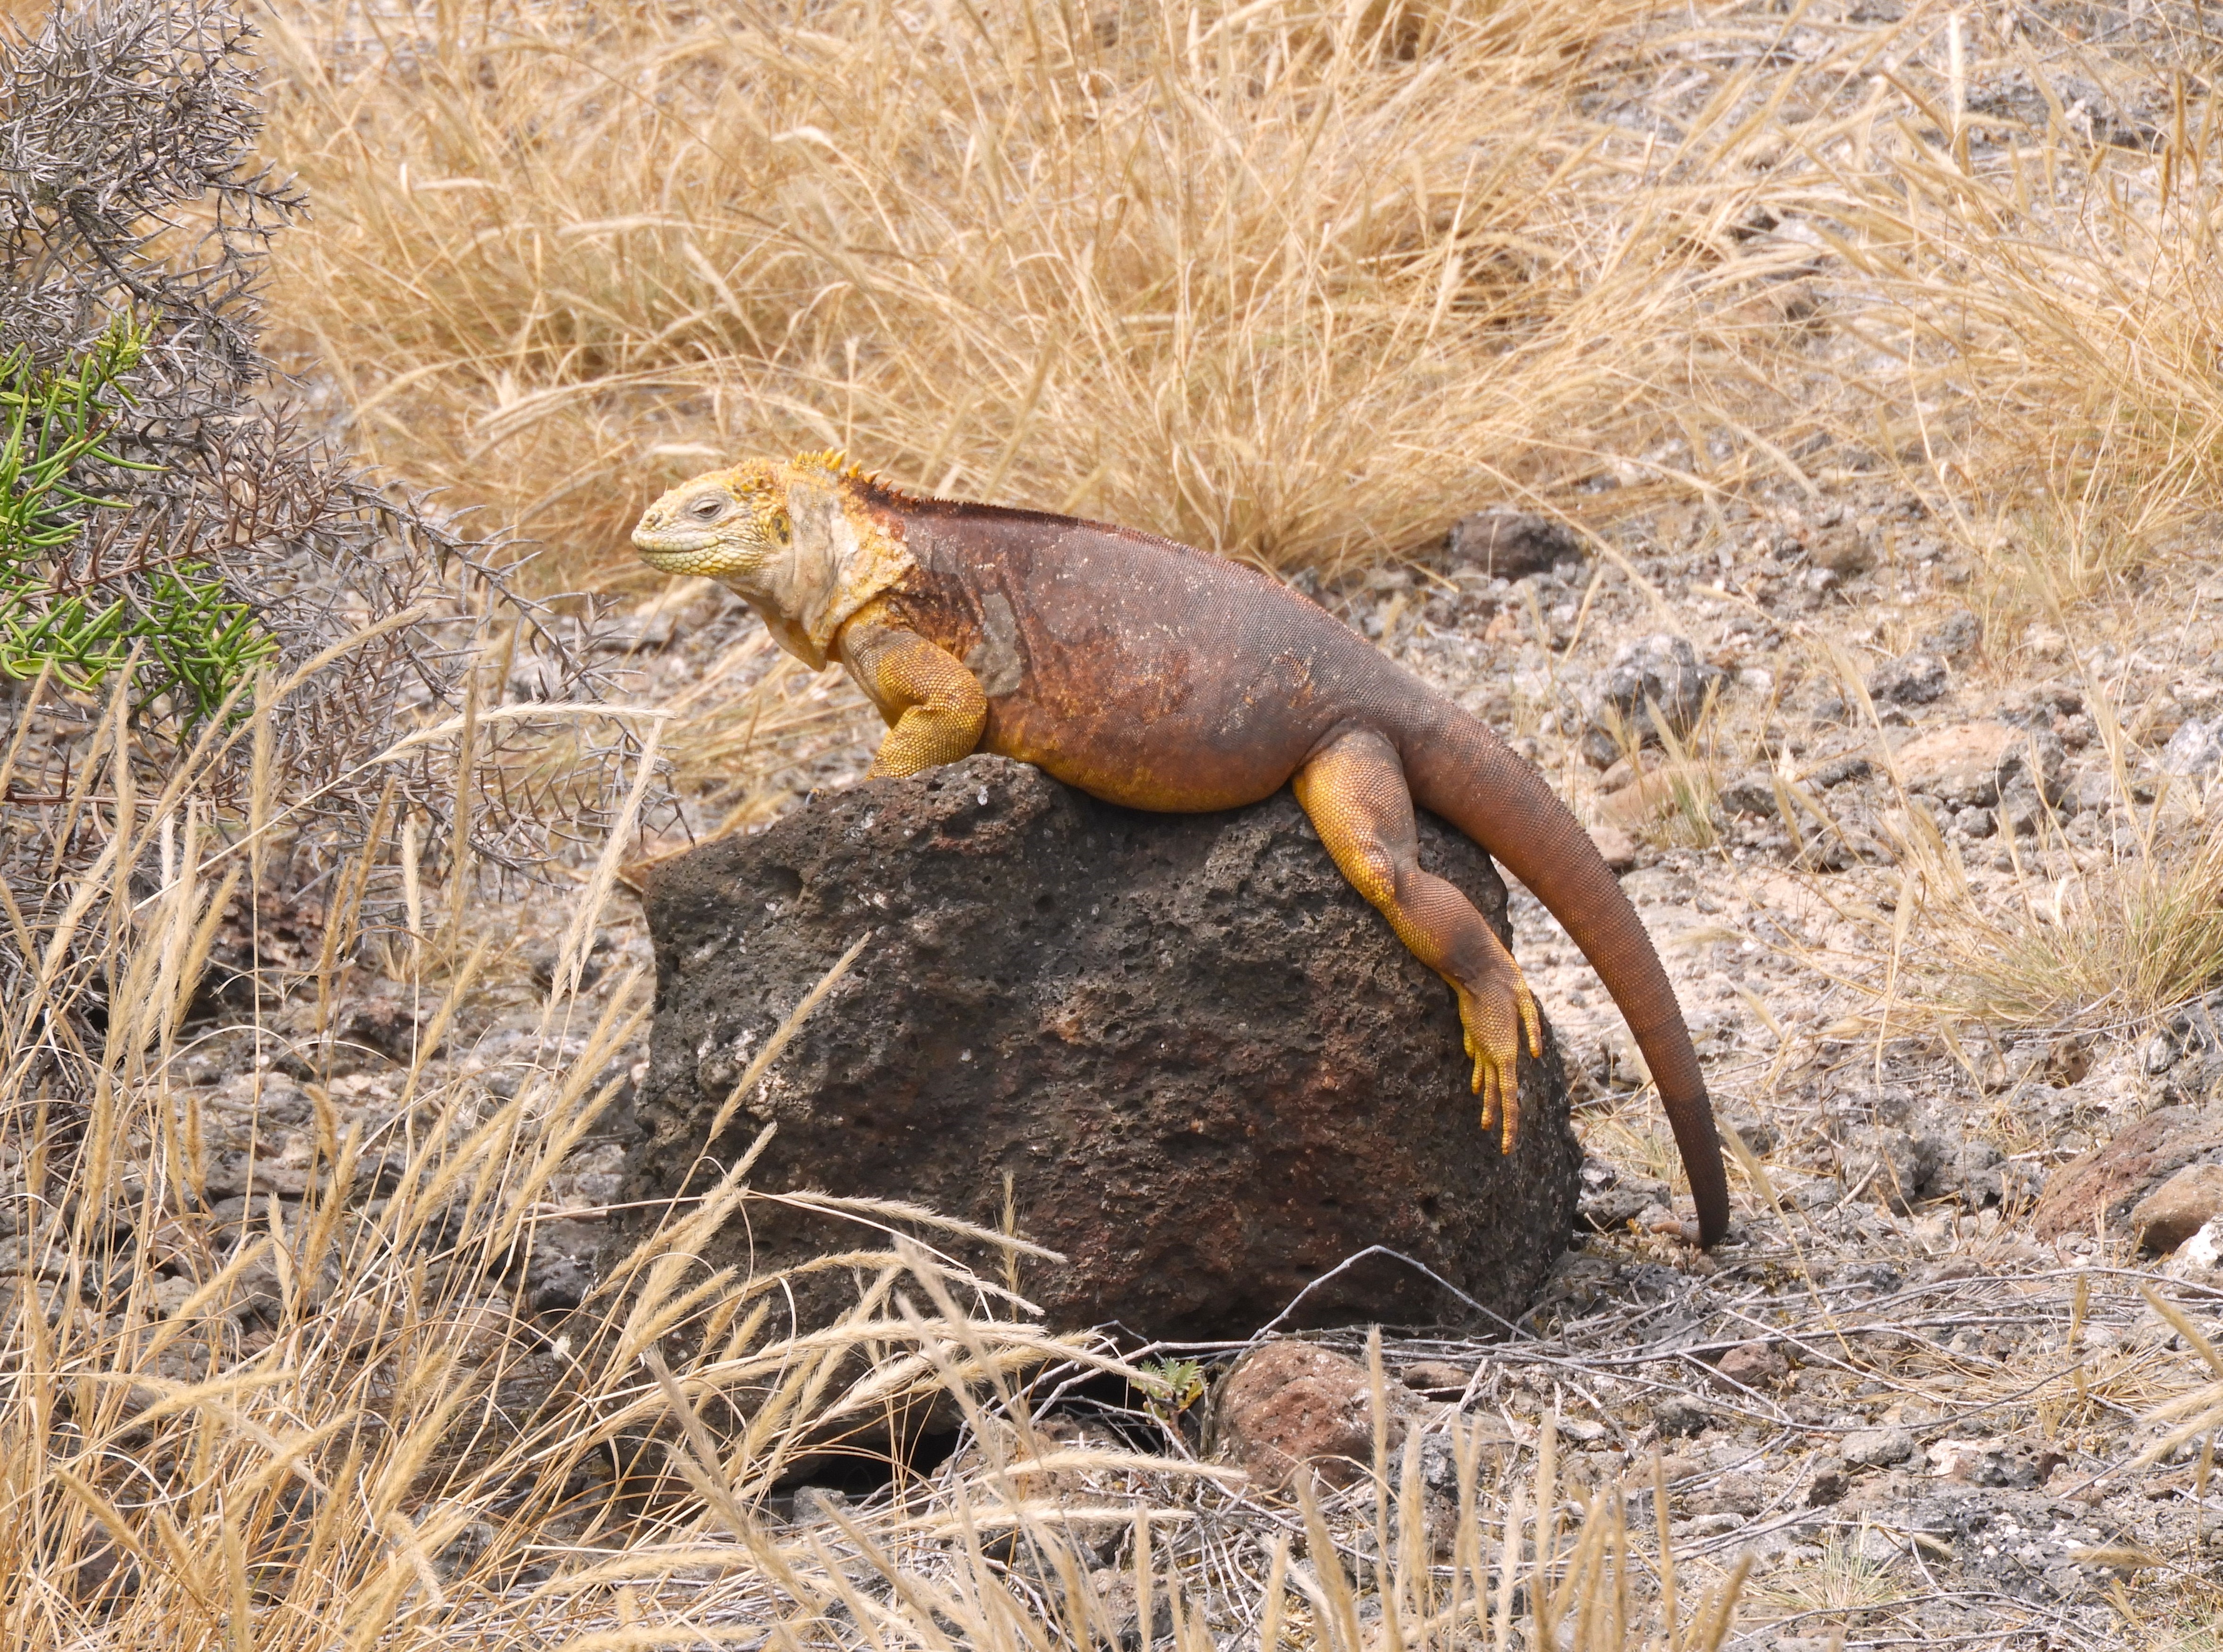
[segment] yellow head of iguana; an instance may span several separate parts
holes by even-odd
[[[862,606],[893,586],[913,564],[884,511],[875,508],[871,480],[834,451],[784,461],[754,460],[696,477],[664,494],[645,511],[632,538],[645,560],[667,572],[716,578],[755,608],[781,646],[815,669],[823,668],[838,628]]]

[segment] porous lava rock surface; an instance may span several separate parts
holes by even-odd
[[[872,780],[812,802],[761,834],[712,844],[659,868],[645,903],[659,973],[650,1070],[632,1117],[625,1197],[655,1202],[707,1188],[771,1120],[779,1128],[749,1176],[754,1189],[905,1199],[989,1227],[1000,1226],[1009,1176],[1018,1234],[1067,1258],[1021,1263],[1018,1287],[1061,1329],[1116,1321],[1141,1336],[1242,1338],[1297,1304],[1282,1327],[1474,1321],[1482,1317],[1414,1266],[1379,1254],[1334,1271],[1370,1246],[1401,1252],[1498,1315],[1517,1316],[1544,1281],[1574,1225],[1580,1163],[1556,1040],[1521,1066],[1521,1139],[1508,1157],[1480,1130],[1452,995],[1342,879],[1288,792],[1244,810],[1191,817],[1140,813],[1099,804],[1029,766],[983,754],[911,779]],[[885,1239],[825,1215],[755,1200],[704,1252],[706,1264],[770,1269]],[[714,1142],[704,1136],[752,1056],[845,949],[869,933],[864,953]],[[1423,817],[1421,861],[1464,890],[1508,942],[1504,888],[1488,857],[1456,831]],[[821,1318],[854,1288],[822,1272],[797,1282],[799,1315]],[[997,1253],[935,1235],[933,1241],[998,1279]],[[619,1255],[656,1211],[652,1204],[614,1226]]]

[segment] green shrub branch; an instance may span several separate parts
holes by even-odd
[[[250,602],[239,599],[219,572],[197,559],[148,564],[78,590],[66,587],[64,558],[79,541],[93,513],[129,509],[131,501],[90,489],[84,478],[95,465],[116,472],[159,472],[163,466],[125,457],[109,447],[119,408],[133,402],[125,381],[147,349],[147,331],[123,318],[64,369],[41,369],[23,348],[0,360],[0,676],[24,681],[51,667],[54,679],[75,692],[93,691],[138,651],[145,660],[148,699],[166,693],[187,722],[205,716],[279,646]]]

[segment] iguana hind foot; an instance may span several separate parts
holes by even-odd
[[[1333,860],[1352,886],[1382,912],[1407,948],[1452,986],[1463,1022],[1465,1051],[1474,1062],[1471,1088],[1483,1095],[1482,1126],[1500,1131],[1502,1151],[1510,1154],[1516,1142],[1519,1119],[1517,1062],[1523,1033],[1531,1056],[1541,1056],[1540,1023],[1533,995],[1514,959],[1482,916],[1455,886],[1419,867],[1417,828],[1409,790],[1392,743],[1375,729],[1351,728],[1334,735],[1294,776],[1294,790]]]

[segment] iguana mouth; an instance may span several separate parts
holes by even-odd
[[[712,533],[667,530],[652,533],[644,531],[635,533],[632,541],[641,557],[652,564],[664,569],[672,561],[693,561],[715,546],[718,537]]]

